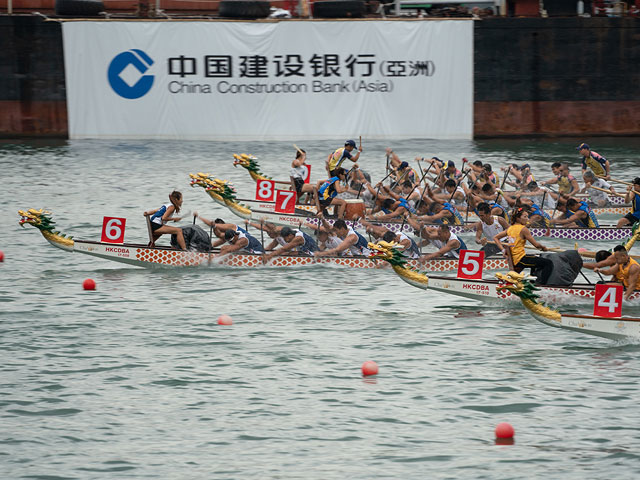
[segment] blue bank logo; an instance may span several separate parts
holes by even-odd
[[[108,71],[108,81],[115,93],[124,98],[129,99],[136,99],[141,97],[148,93],[152,86],[154,81],[154,75],[144,75],[154,62],[145,52],[137,49],[134,49],[121,53],[114,57],[109,66]]]

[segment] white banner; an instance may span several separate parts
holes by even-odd
[[[271,23],[234,22],[65,22],[63,31],[70,138],[261,139],[279,140],[348,137],[471,138],[473,125],[473,22],[469,20],[443,21],[291,21]]]

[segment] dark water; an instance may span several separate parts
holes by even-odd
[[[540,478],[636,478],[640,475],[639,376],[640,347],[556,330],[532,321],[517,305],[484,304],[411,288],[387,270],[368,271],[342,268],[254,269],[206,268],[149,271],[58,250],[48,245],[34,228],[19,228],[17,210],[31,207],[51,209],[61,231],[83,238],[98,239],[103,215],[127,217],[127,241],[145,239],[142,211],[160,206],[174,187],[185,192],[185,209],[236,221],[231,214],[211,202],[203,191],[189,188],[187,173],[202,171],[233,180],[241,195],[252,196],[254,188],[245,170],[232,168],[231,153],[255,153],[265,173],[286,178],[293,149],[289,143],[45,142],[0,145],[0,161],[4,190],[0,203],[0,248],[6,256],[0,270],[0,477],[8,479],[241,478],[458,478],[481,479]],[[409,142],[391,146],[404,158],[433,155],[458,161],[464,156],[500,165],[510,161],[531,163],[544,180],[551,161],[564,160],[577,164],[575,147],[582,139],[553,141]],[[594,149],[608,157],[621,177],[634,177],[640,142],[632,139],[601,139],[591,142]],[[309,152],[313,178],[318,179],[323,159],[342,142],[297,142]],[[365,141],[364,163],[375,178],[383,175],[385,144]],[[516,429],[515,445],[495,445],[493,429],[505,420]],[[371,358],[380,364],[380,375],[363,380],[359,366]],[[99,284],[96,292],[83,292],[81,280],[91,277]],[[220,327],[215,321],[222,312],[234,317],[234,326]],[[588,313],[589,305],[572,307]]]

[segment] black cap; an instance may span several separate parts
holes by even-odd
[[[348,140],[345,142],[345,146],[351,146],[355,148],[356,146],[356,144],[354,140]]]
[[[281,230],[280,234],[283,238],[289,235],[293,235],[295,234],[294,230],[287,226],[284,226]]]

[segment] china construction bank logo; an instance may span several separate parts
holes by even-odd
[[[137,99],[142,97],[149,92],[152,87],[154,80],[154,75],[145,75],[154,62],[146,53],[138,49],[131,49],[131,50],[123,52],[114,57],[110,63],[108,69],[108,80],[111,87],[115,93],[124,98],[129,99]]]

